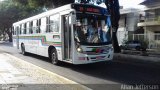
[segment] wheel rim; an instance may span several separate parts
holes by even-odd
[[[56,57],[57,59],[56,54],[54,51],[52,54],[52,62],[55,63],[56,63]]]

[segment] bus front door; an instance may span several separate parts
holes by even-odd
[[[63,38],[64,42],[63,40],[64,44],[63,46],[64,48],[63,50],[64,52],[63,56],[64,54],[63,59],[66,60],[71,60],[71,27],[69,23],[69,15],[64,15],[62,16],[63,20],[63,32],[64,40]]]

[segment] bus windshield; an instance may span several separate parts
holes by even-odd
[[[75,30],[74,28],[75,32],[74,33],[76,42],[80,43],[81,44],[88,44],[86,45],[90,44],[92,45],[96,44],[100,45],[109,43],[111,42],[110,33],[109,27],[107,25],[107,20],[106,22],[107,16],[101,15],[86,14],[82,14],[78,13],[77,16],[76,24],[75,26]]]

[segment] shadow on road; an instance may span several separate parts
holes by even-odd
[[[143,65],[139,64],[135,65],[137,64],[127,63],[116,62],[115,59],[113,63],[113,61],[107,62],[103,62],[91,64],[79,65],[74,65],[62,62],[61,61],[61,65],[58,67],[68,68],[80,73],[94,77],[99,78],[116,82],[120,83],[131,84],[160,84],[160,75],[159,68],[154,68],[150,66],[155,66],[153,65],[149,65],[148,63]],[[29,54],[27,55],[37,59],[48,62],[52,63],[51,62],[48,58],[32,54]]]

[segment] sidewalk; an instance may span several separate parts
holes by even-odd
[[[155,56],[156,58],[156,56],[160,57],[160,50],[158,49],[148,49],[147,51],[150,56]]]
[[[0,41],[0,43],[11,43],[8,41]]]
[[[139,64],[140,63],[147,64],[147,63],[155,65],[156,68],[158,64],[159,67],[160,65],[160,58],[159,57],[145,56],[135,55],[125,54],[119,53],[115,53],[114,55],[114,59],[113,60],[117,62],[117,61],[120,62],[127,62]]]
[[[90,89],[80,84],[63,77],[39,67],[27,62],[20,59],[9,54],[5,53],[0,53],[0,90],[90,90]]]

